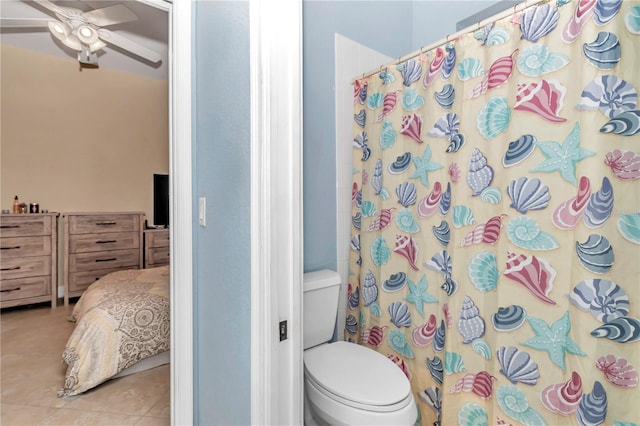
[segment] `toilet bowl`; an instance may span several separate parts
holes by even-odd
[[[409,380],[398,366],[385,356],[367,347],[343,341],[329,343],[334,332],[340,284],[340,277],[335,271],[324,270],[304,274],[304,325],[303,329],[304,347],[304,417],[306,426],[327,425],[413,425],[417,419],[418,413]]]
[[[417,410],[408,379],[394,363],[379,353],[360,345],[341,341],[315,347],[304,352],[305,400],[305,422],[307,426],[316,425],[413,425],[417,417]]]

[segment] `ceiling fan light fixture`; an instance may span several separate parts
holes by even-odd
[[[91,45],[98,41],[99,39],[97,31],[88,25],[81,25],[77,30],[77,36],[82,43],[89,45]]]
[[[51,21],[47,24],[52,34],[57,38],[62,41],[70,34],[71,30],[68,24],[61,22],[55,21]]]

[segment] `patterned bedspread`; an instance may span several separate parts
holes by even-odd
[[[148,269],[119,271],[105,276],[90,286],[78,301],[69,320],[78,322],[68,341],[62,356],[63,360],[68,366],[65,378],[64,388],[59,392],[59,396],[69,396],[78,394],[94,387],[141,360],[168,350],[170,346],[169,271],[169,266]]]

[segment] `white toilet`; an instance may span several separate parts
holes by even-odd
[[[364,346],[342,341],[327,343],[332,338],[337,314],[340,284],[340,275],[333,271],[324,270],[304,274],[304,327],[305,425],[413,425],[417,418],[418,412],[409,381],[401,369],[385,356]]]

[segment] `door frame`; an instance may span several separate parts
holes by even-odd
[[[302,213],[302,0],[281,0],[250,0],[251,88],[251,160],[252,164],[251,191],[251,311],[251,418],[252,424],[302,424],[303,408],[302,278],[303,274]],[[193,269],[192,236],[193,229],[192,144],[192,6],[191,0],[174,0],[170,9],[170,174],[172,226],[170,230],[171,246],[171,423],[178,425],[193,424],[194,415],[193,360]],[[288,320],[288,339],[279,341],[278,322]]]

